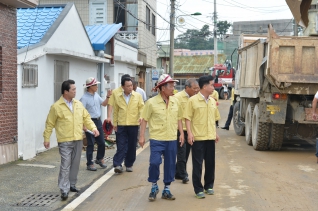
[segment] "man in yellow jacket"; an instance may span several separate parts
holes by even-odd
[[[190,145],[186,142],[186,143],[182,145],[183,146],[178,145],[177,154],[177,159],[176,168],[175,179],[177,179],[181,180],[185,184],[189,181],[188,174],[186,170],[186,167],[191,147],[191,145]],[[189,99],[189,98],[198,93],[199,89],[198,81],[194,78],[190,78],[192,79],[188,79],[185,83],[185,89],[182,91],[174,95],[179,101],[181,105],[183,111],[184,111],[186,106]],[[184,118],[182,120],[184,135],[184,139],[187,140],[188,135],[187,134]],[[177,139],[179,142],[179,136],[180,134],[178,130],[178,132]]]
[[[144,104],[143,100],[141,95],[133,90],[133,83],[131,78],[126,77],[121,79],[121,83],[123,92],[115,93],[114,99],[115,99],[113,106],[113,121],[114,129],[116,132],[116,141],[117,149],[116,153],[113,158],[113,164],[115,173],[122,173],[123,171],[122,162],[124,161],[125,166],[127,172],[132,172],[133,168],[132,167],[136,159],[136,148],[137,142],[138,130],[140,123],[140,117]]]
[[[173,80],[168,74],[162,74],[159,79],[157,84],[154,90],[159,89],[159,93],[157,96],[153,97],[147,101],[142,113],[142,122],[140,128],[140,134],[139,143],[142,148],[146,140],[144,136],[147,123],[149,124],[150,144],[150,157],[148,174],[149,173],[148,181],[152,183],[151,191],[148,198],[150,201],[154,201],[159,191],[159,188],[157,184],[160,174],[160,165],[162,162],[162,155],[164,155],[164,178],[163,180],[165,185],[162,194],[162,199],[174,200],[175,198],[170,191],[170,185],[174,180],[176,165],[177,143],[182,147],[184,140],[184,135],[182,125],[182,108],[177,98],[173,97],[173,91],[177,80]],[[177,128],[180,132],[179,143],[177,141]]]
[[[214,89],[213,82],[213,77],[210,75],[206,75],[199,78],[199,83],[200,89],[199,93],[190,98],[188,102],[183,116],[185,119],[188,135],[188,142],[192,147],[192,162],[193,166],[192,177],[194,189],[197,198],[205,198],[204,192],[210,195],[214,195],[213,185],[214,187],[215,163],[215,143],[219,142],[219,137],[216,133],[215,121],[220,119],[220,115],[216,105],[216,101],[212,98],[210,96]],[[205,164],[204,187],[201,182],[203,159]]]
[[[50,138],[53,128],[55,128],[61,160],[60,170],[58,180],[58,185],[60,189],[62,200],[67,200],[69,191],[78,192],[76,185],[83,143],[83,125],[91,131],[97,137],[99,133],[87,110],[84,108],[82,103],[74,98],[76,94],[76,90],[75,81],[71,80],[68,80],[63,82],[61,87],[62,95],[59,100],[54,103],[51,107],[47,117],[45,130],[43,134],[44,138],[44,145],[47,150],[50,146]]]

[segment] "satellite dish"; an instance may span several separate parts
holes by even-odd
[[[183,17],[179,17],[177,20],[177,21],[179,25],[183,25],[185,23],[185,19]]]

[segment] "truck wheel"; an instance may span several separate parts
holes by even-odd
[[[280,150],[283,142],[284,136],[284,125],[282,124],[272,124],[270,136],[269,143],[269,149],[273,151],[275,151]]]
[[[219,97],[220,99],[224,99],[224,89],[221,89],[220,92]]]
[[[256,150],[263,151],[268,149],[269,135],[269,124],[267,123],[259,122],[259,106],[257,103],[254,108],[252,120],[252,140],[253,148]]]
[[[236,102],[233,107],[233,123],[234,129],[236,134],[240,136],[244,136],[245,134],[245,126],[241,119],[240,112],[240,102]]]
[[[252,122],[253,112],[255,104],[252,102],[250,102],[247,108],[245,116],[245,131],[246,141],[248,145],[252,145]]]

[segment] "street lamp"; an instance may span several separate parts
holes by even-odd
[[[174,60],[174,38],[175,20],[175,0],[171,0],[171,8],[170,25],[170,51],[169,68],[169,73],[172,78],[174,77],[174,72],[173,68]],[[184,16],[191,16],[191,15],[195,16],[202,15],[200,12],[195,12],[195,13],[187,15],[180,15],[177,17]]]
[[[180,15],[176,17],[176,22],[180,24],[182,24],[186,21],[185,20],[184,18],[178,18],[181,16],[196,16],[203,15],[199,12],[195,12],[197,13],[190,14]]]

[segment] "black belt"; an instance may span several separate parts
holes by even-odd
[[[93,120],[100,120],[100,117],[96,118],[90,118]]]

